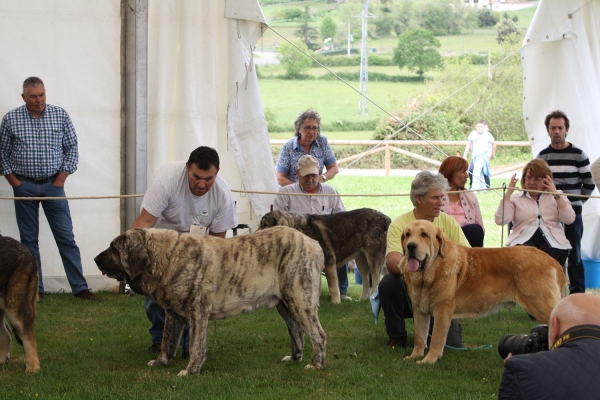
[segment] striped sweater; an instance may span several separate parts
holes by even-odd
[[[549,146],[538,154],[537,158],[545,160],[549,165],[552,172],[556,188],[567,194],[571,193],[576,194],[591,195],[595,187],[590,170],[590,163],[588,157],[582,150],[570,143],[569,146],[561,150],[557,150]],[[578,197],[568,197],[573,206],[582,206],[587,199]]]

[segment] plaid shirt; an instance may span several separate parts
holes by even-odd
[[[296,173],[298,166],[298,162],[301,157],[307,154],[305,150],[299,145],[298,137],[294,137],[284,144],[279,156],[276,168],[277,171],[287,174],[287,178],[296,183],[298,179]],[[309,154],[315,157],[319,162],[319,171],[321,172],[324,166],[328,166],[336,162],[335,156],[329,145],[326,137],[319,135],[311,145],[310,152]]]
[[[0,126],[0,174],[5,176],[11,173],[15,173],[30,178],[47,178],[59,172],[64,172],[71,174],[77,170],[78,157],[77,136],[70,118],[66,111],[59,107],[47,104],[44,112],[39,119],[33,118],[24,105],[9,112],[5,115]]]

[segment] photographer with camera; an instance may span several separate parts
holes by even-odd
[[[522,351],[524,346],[514,345],[515,352],[530,354],[513,355],[513,349],[506,358],[504,374],[499,390],[499,399],[599,399],[600,392],[600,298],[590,294],[576,293],[562,299],[552,311],[548,328],[548,342],[550,351],[539,351],[534,348]],[[544,336],[541,326],[532,329],[532,337]],[[502,347],[511,342],[505,338],[500,341],[499,349],[502,355]],[[535,338],[526,337],[525,342],[536,342]],[[516,343],[524,341],[517,339],[512,341]]]

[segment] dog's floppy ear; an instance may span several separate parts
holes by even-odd
[[[266,229],[277,225],[276,219],[273,213],[275,212],[269,212],[263,216],[260,222],[259,230]]]
[[[403,229],[401,236],[401,244],[403,251],[404,254],[408,254],[407,253],[405,246],[405,234]]]
[[[111,245],[118,251],[120,260],[122,265],[125,269],[131,280],[133,280],[139,276],[142,270],[144,270],[150,264],[150,259],[146,242],[146,230],[142,228],[136,228],[128,231],[116,238]]]
[[[445,243],[445,237],[444,237],[442,229],[438,227],[436,227],[437,231],[436,236],[439,246],[438,254],[442,256],[442,258],[445,254],[444,255]]]

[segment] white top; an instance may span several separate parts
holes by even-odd
[[[472,158],[484,156],[488,159],[491,157],[492,143],[494,143],[494,139],[492,135],[488,130],[480,134],[475,130],[469,134],[467,139],[471,144]]]
[[[238,226],[234,199],[227,182],[218,175],[211,189],[204,196],[194,196],[190,190],[187,170],[183,161],[166,163],[157,172],[145,194],[142,204],[142,208],[152,215],[160,218],[154,227],[172,229],[182,232],[189,232],[191,224],[197,224],[208,228],[214,233],[221,233]]]

